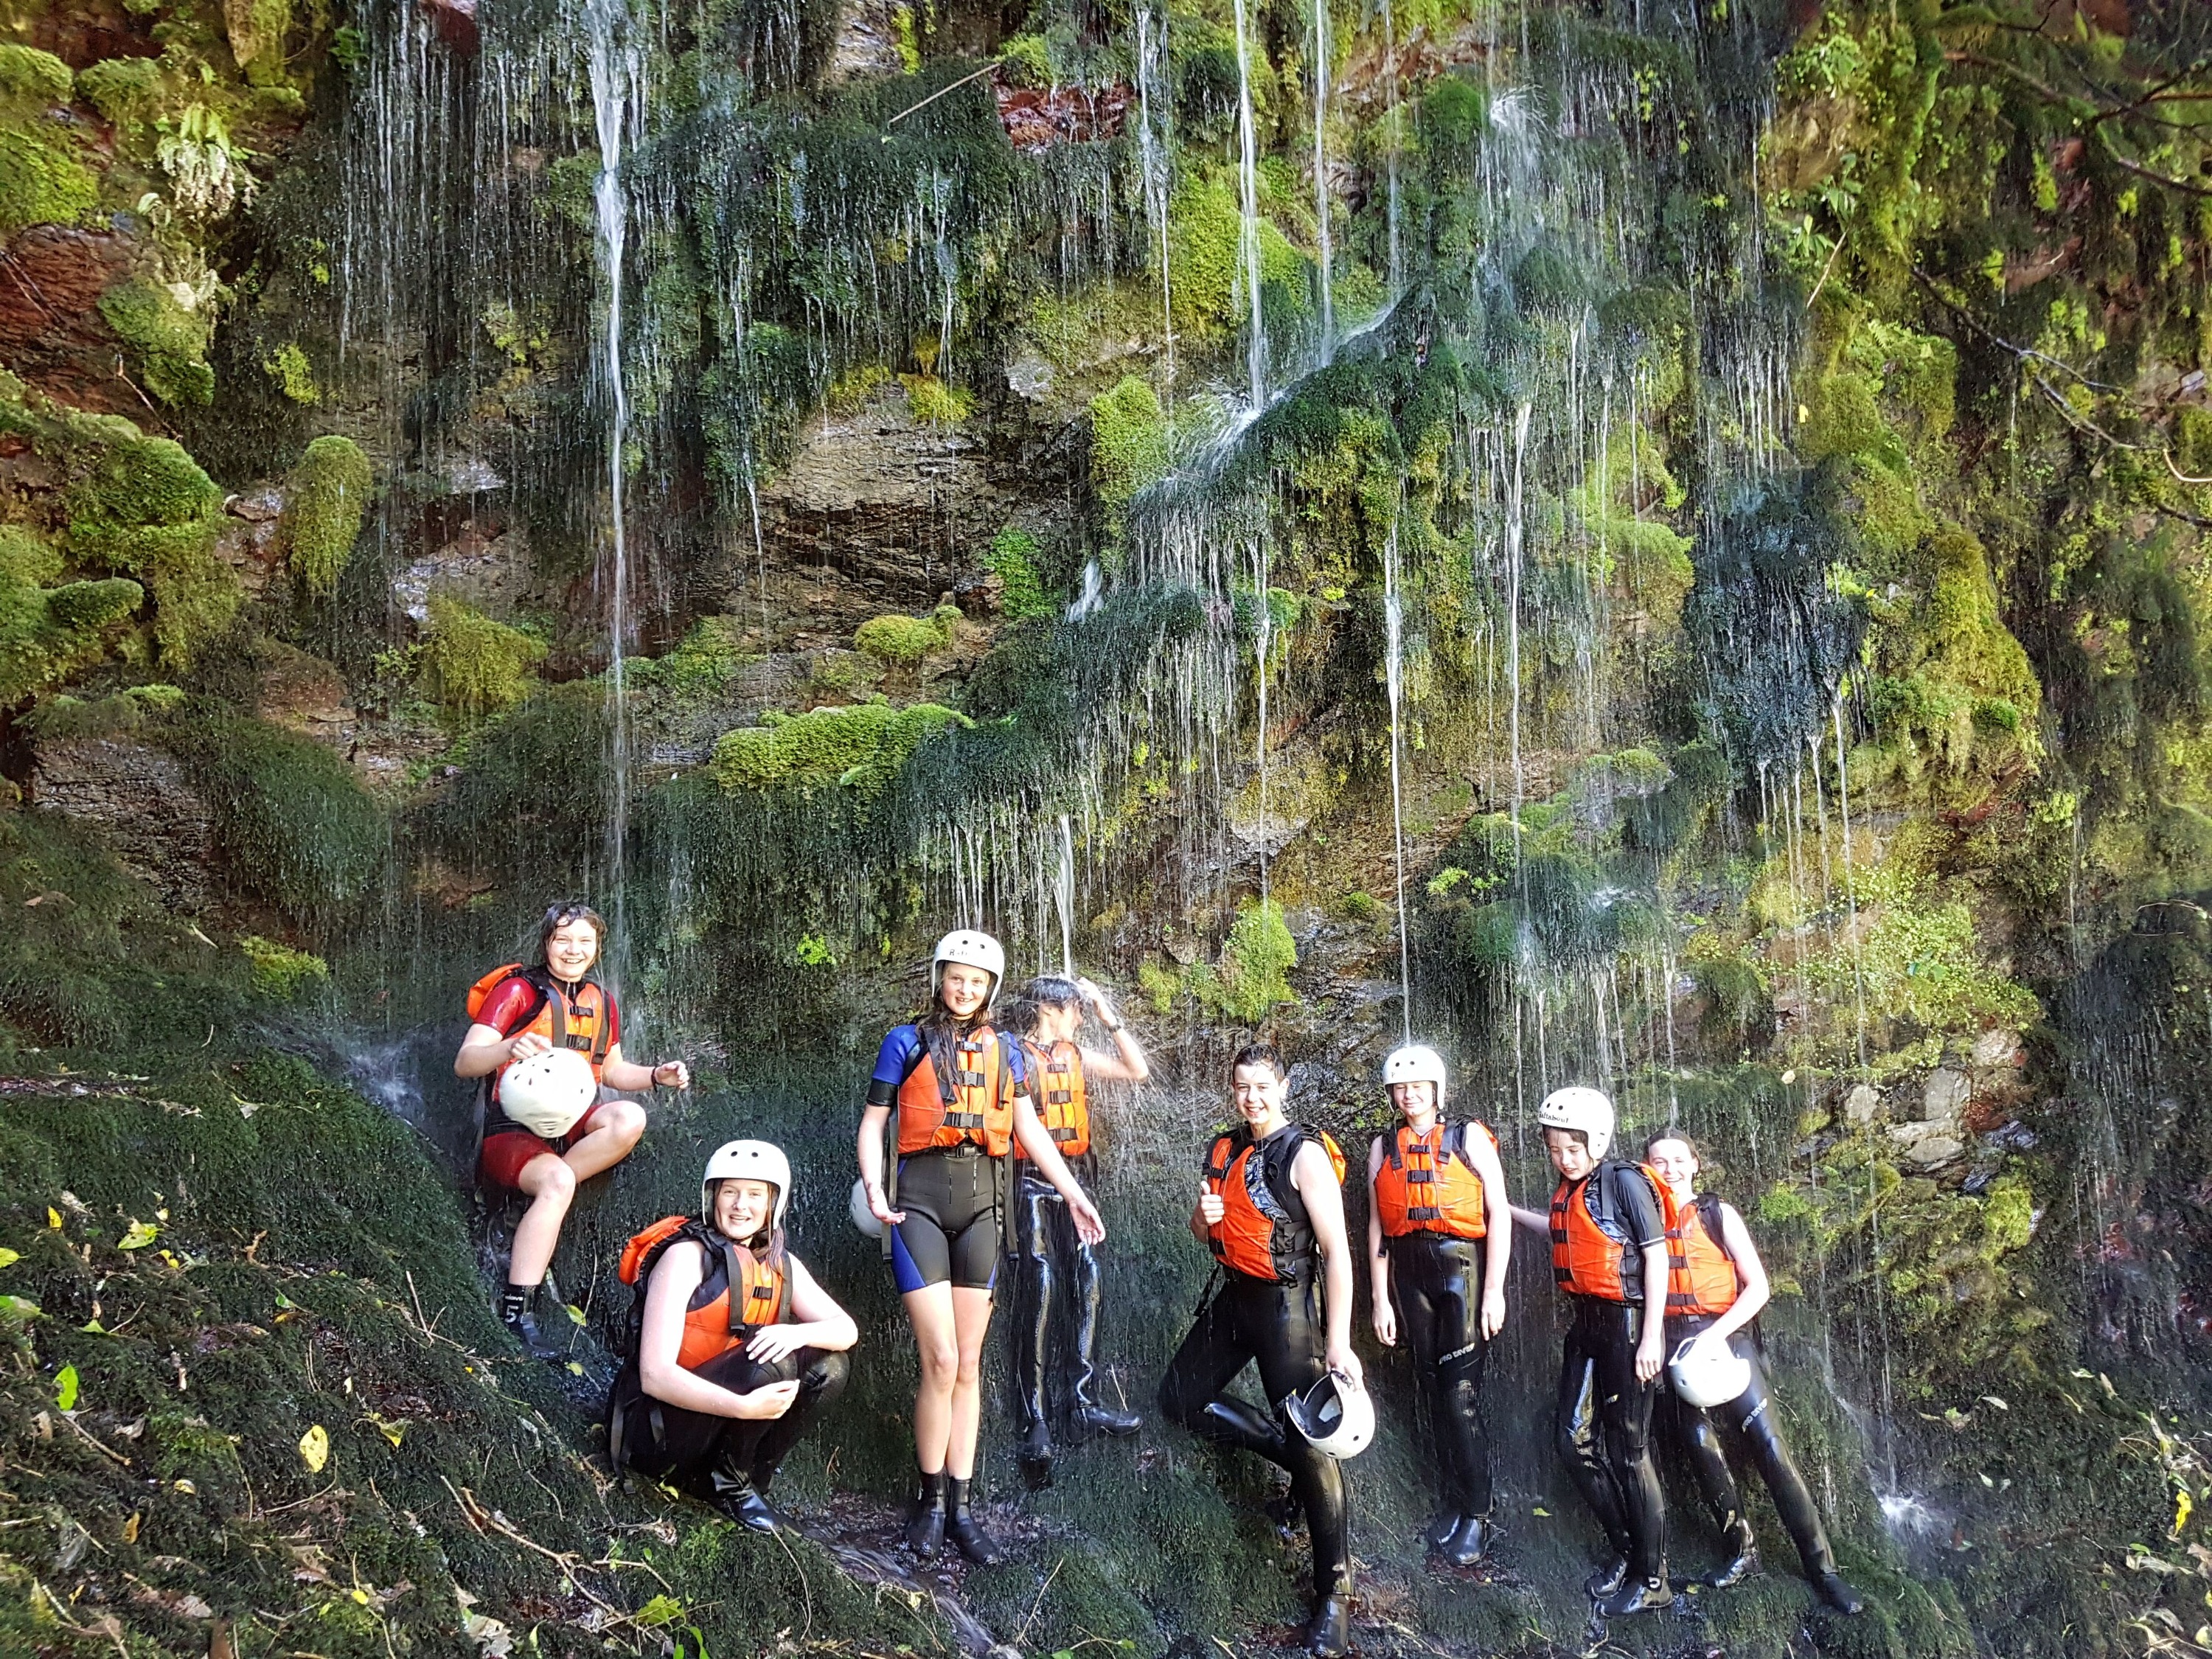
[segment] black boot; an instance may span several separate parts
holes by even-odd
[[[1595,1610],[1601,1617],[1615,1618],[1643,1612],[1664,1610],[1673,1603],[1673,1592],[1662,1567],[1656,1577],[1629,1578],[1624,1571],[1624,1581],[1608,1595],[1597,1599]]]
[[[1732,1587],[1760,1571],[1756,1537],[1747,1519],[1741,1516],[1730,1516],[1723,1525],[1723,1539],[1732,1558],[1706,1577],[1705,1583],[1715,1589]]]
[[[1820,1575],[1812,1581],[1816,1594],[1826,1605],[1847,1616],[1856,1616],[1863,1611],[1864,1601],[1859,1593],[1832,1568]]]
[[[904,1543],[922,1561],[933,1560],[940,1552],[945,1534],[948,1478],[942,1471],[934,1474],[925,1471],[920,1474],[919,1492],[904,1531]]]
[[[781,1528],[781,1518],[750,1480],[727,1476],[719,1472],[713,1476],[713,1504],[735,1523],[760,1534],[773,1534]]]
[[[1342,1593],[1333,1593],[1323,1597],[1316,1607],[1304,1632],[1304,1644],[1308,1652],[1317,1659],[1339,1659],[1351,1651],[1349,1598]]]
[[[532,1310],[538,1287],[510,1284],[505,1285],[495,1304],[500,1318],[531,1358],[557,1363],[566,1358],[565,1351],[554,1344],[540,1329]]]
[[[1470,1567],[1482,1561],[1486,1549],[1488,1525],[1487,1517],[1468,1516],[1460,1517],[1455,1530],[1439,1547],[1439,1553],[1443,1559],[1456,1567]]]
[[[1138,1413],[1119,1410],[1092,1401],[1084,1401],[1078,1405],[1073,1414],[1076,1425],[1089,1433],[1116,1437],[1132,1437],[1139,1431],[1142,1420]]]
[[[944,1534],[969,1560],[981,1565],[1000,1565],[1006,1559],[1005,1553],[974,1518],[969,1509],[969,1480],[955,1478],[950,1480],[950,1501]]]
[[[1585,1581],[1585,1592],[1594,1600],[1601,1600],[1618,1592],[1626,1582],[1628,1572],[1628,1562],[1625,1554],[1615,1554],[1607,1566],[1591,1574]]]
[[[1435,1515],[1424,1528],[1423,1538],[1431,1549],[1442,1552],[1464,1518],[1456,1510],[1446,1509]]]
[[[1017,1451],[1018,1462],[1025,1478],[1034,1488],[1050,1485],[1054,1453],[1050,1437],[1048,1425],[1041,1413],[1029,1418],[1024,1426],[1022,1442]]]
[[[1078,1239],[1074,1243],[1068,1277],[1074,1323],[1072,1388],[1073,1424],[1082,1434],[1123,1437],[1137,1434],[1142,1420],[1136,1413],[1104,1406],[1096,1397],[1097,1371],[1095,1353],[1100,1313],[1100,1272],[1092,1248]]]

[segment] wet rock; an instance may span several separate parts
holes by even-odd
[[[1881,1110],[1881,1097],[1869,1085],[1861,1083],[1855,1085],[1845,1097],[1843,1109],[1846,1120],[1854,1126],[1863,1127],[1872,1123]]]
[[[463,56],[474,56],[481,47],[476,0],[418,0],[419,9],[431,20],[435,33],[451,50]]]
[[[893,7],[885,0],[851,0],[840,9],[835,40],[826,78],[831,85],[861,79],[899,75],[903,72]]]
[[[1959,1157],[1965,1150],[1963,1142],[1953,1134],[1939,1132],[1925,1135],[1904,1147],[1904,1155],[1908,1161],[1925,1168],[1938,1166]]]
[[[210,807],[191,785],[181,763],[167,750],[130,738],[105,736],[41,744],[37,747],[32,800],[36,808],[61,812],[104,842],[125,870],[154,885],[167,905],[192,913],[207,908],[212,897],[213,820]]]
[[[228,515],[255,524],[270,523],[281,517],[284,503],[283,493],[277,486],[270,484],[228,496],[222,508]]]
[[[131,273],[135,258],[134,243],[118,234],[46,223],[31,227],[12,239],[0,256],[8,280],[0,280],[0,357],[11,371],[52,398],[89,410],[146,418],[149,406],[119,369],[120,342],[97,307],[101,293]]]
[[[1031,347],[1024,346],[1006,369],[1006,380],[1009,390],[1016,396],[1030,403],[1042,404],[1048,401],[1054,387],[1054,372],[1050,365]]]
[[[1981,1033],[1973,1045],[1971,1058],[1972,1066],[1982,1068],[2018,1066],[2022,1059],[2019,1035],[2016,1031],[2001,1028]]]
[[[242,587],[251,596],[258,597],[266,590],[282,562],[282,551],[276,521],[273,519],[258,520],[226,516],[218,532],[215,549],[216,556],[235,573]]]
[[[1929,1075],[1923,1088],[1923,1116],[1931,1121],[1953,1124],[1961,1118],[1972,1092],[1972,1081],[1966,1073],[1950,1067],[1941,1067]]]
[[[512,610],[529,577],[528,559],[519,538],[495,521],[467,520],[451,540],[403,567],[393,579],[393,593],[402,610],[419,625],[428,621],[429,597],[433,591],[449,593],[481,610],[501,615]]]
[[[1037,155],[1060,143],[1091,142],[1114,137],[1121,132],[1133,94],[1128,86],[1116,82],[1091,92],[1072,85],[1042,90],[995,84],[994,92],[1000,123],[1016,149],[1026,154]]]

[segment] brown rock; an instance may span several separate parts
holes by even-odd
[[[0,362],[47,395],[94,412],[129,414],[143,418],[149,406],[120,370],[120,343],[97,307],[101,292],[131,270],[133,252],[130,240],[113,234],[49,224],[32,227],[17,234],[0,253]]]
[[[213,822],[210,809],[191,786],[181,763],[167,750],[128,737],[78,738],[38,745],[32,800],[35,808],[62,812],[103,841],[127,871],[154,885],[166,904],[191,913],[205,908],[210,903]]]

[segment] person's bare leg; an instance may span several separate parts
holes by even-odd
[[[961,1365],[961,1352],[956,1333],[956,1292],[948,1283],[937,1283],[908,1292],[902,1297],[915,1336],[921,1366],[914,1418],[915,1450],[919,1468],[927,1475],[945,1471],[956,1421],[957,1379]],[[971,1403],[968,1422],[968,1458],[972,1468],[976,1418]]]
[[[545,1278],[567,1213],[574,1194],[577,1176],[570,1164],[549,1151],[532,1158],[521,1171],[516,1185],[532,1200],[514,1233],[507,1278],[511,1285],[535,1289]]]
[[[572,1146],[562,1158],[579,1182],[603,1172],[625,1158],[635,1148],[647,1123],[643,1109],[629,1101],[616,1101],[599,1109],[592,1132]]]
[[[990,1289],[962,1287],[951,1290],[951,1305],[957,1349],[956,1371],[950,1391],[947,1445],[944,1467],[955,1478],[964,1481],[973,1475],[980,1424],[981,1357],[992,1316],[994,1293]]]

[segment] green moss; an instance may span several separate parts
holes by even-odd
[[[851,369],[832,383],[825,397],[825,406],[832,415],[848,418],[861,411],[878,391],[894,378],[890,369],[880,363],[867,363]]]
[[[304,349],[295,343],[286,343],[262,362],[261,368],[276,385],[280,393],[291,402],[310,407],[320,400],[320,392],[315,382],[312,365]]]
[[[1169,460],[1168,419],[1151,384],[1137,375],[1129,375],[1091,400],[1091,471],[1094,489],[1109,507],[1118,508],[1166,472]]]
[[[231,881],[240,890],[297,919],[326,919],[369,896],[384,878],[389,837],[384,817],[350,767],[330,747],[267,722],[207,708],[163,725],[161,739],[184,758],[214,813],[216,843]]]
[[[951,386],[931,374],[900,375],[907,393],[910,415],[918,422],[932,425],[956,424],[967,419],[973,410],[973,395],[967,389]]]
[[[1045,37],[1034,33],[1014,35],[1003,42],[1000,49],[1000,73],[1009,85],[1041,89],[1052,85],[1054,79],[1050,53]]]
[[[143,603],[143,590],[137,582],[122,579],[51,586],[62,569],[58,554],[25,530],[0,526],[0,706],[12,705],[62,682],[108,653],[113,632]]]
[[[74,95],[76,77],[65,62],[47,52],[12,43],[0,44],[0,106],[10,114],[36,118],[52,106],[69,105]]]
[[[127,57],[106,59],[89,66],[76,77],[76,89],[125,139],[135,141],[151,128],[161,112],[164,99],[162,63],[157,58]]]
[[[257,935],[242,936],[238,944],[250,965],[250,977],[256,990],[274,1001],[283,1002],[294,1000],[302,990],[326,983],[329,977],[328,963],[321,957]]]
[[[1248,1026],[1261,1024],[1276,1007],[1298,1000],[1285,975],[1297,962],[1296,945],[1279,907],[1270,902],[1251,902],[1242,907],[1224,944],[1217,966],[1194,964],[1187,975],[1189,988],[1205,1006]]]
[[[374,472],[366,455],[351,439],[332,434],[313,439],[288,478],[280,529],[290,568],[309,593],[319,597],[331,594],[353,550],[374,489]]]
[[[165,660],[180,666],[230,625],[244,597],[235,575],[213,552],[222,494],[183,447],[169,439],[144,437],[128,423],[118,422],[85,471],[66,492],[68,551],[79,559],[140,578],[154,599],[153,636]]]
[[[234,58],[252,83],[259,85],[283,76],[285,38],[292,26],[291,0],[233,0],[223,8]]]
[[[953,709],[931,702],[901,708],[875,702],[844,708],[822,708],[726,733],[715,746],[708,770],[726,791],[793,787],[809,789],[839,783],[869,794],[884,786],[926,737],[949,726],[973,724]]]
[[[153,396],[171,405],[212,401],[215,374],[204,359],[215,321],[210,313],[185,307],[167,287],[143,276],[135,276],[106,290],[98,301],[100,313],[129,350],[140,380]]]
[[[1051,615],[1055,608],[1044,594],[1035,562],[1040,550],[1036,539],[1027,532],[1010,526],[997,532],[981,562],[985,568],[1001,578],[1000,612],[1011,621]]]
[[[75,224],[98,205],[98,178],[69,151],[24,131],[0,128],[0,235],[10,235],[32,225],[42,223]]]
[[[911,666],[946,648],[951,641],[953,627],[960,614],[956,606],[939,606],[929,617],[919,618],[902,614],[888,614],[870,619],[854,630],[854,646],[860,651],[884,662]]]
[[[428,602],[428,617],[420,661],[423,690],[454,725],[467,725],[517,705],[529,694],[535,679],[530,671],[548,654],[546,642],[533,635],[499,622],[449,594],[432,594]]]
[[[629,669],[633,684],[662,692],[675,705],[686,708],[701,706],[725,690],[748,658],[741,642],[742,623],[733,617],[708,617],[696,623],[682,641],[665,656],[639,661]]]

